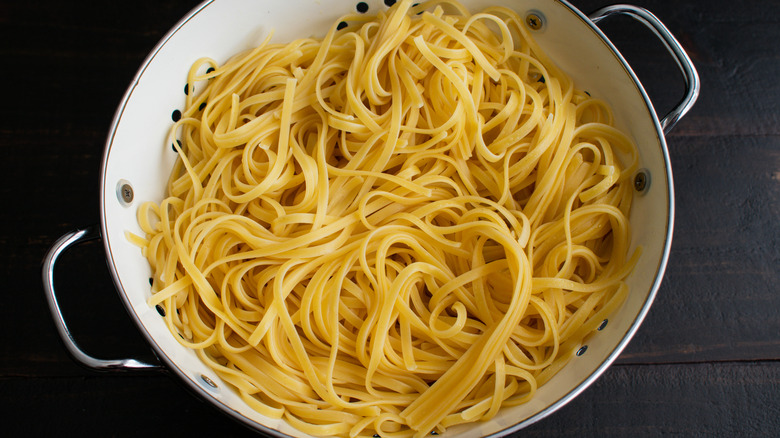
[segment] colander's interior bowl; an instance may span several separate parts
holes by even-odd
[[[231,388],[201,362],[193,352],[181,346],[171,334],[156,310],[148,305],[150,267],[138,249],[125,238],[125,231],[141,234],[136,219],[137,206],[145,201],[161,201],[176,154],[165,141],[174,111],[182,109],[187,70],[195,60],[206,55],[221,63],[239,51],[258,45],[273,28],[275,43],[310,36],[323,36],[331,24],[341,16],[357,11],[357,0],[291,0],[281,1],[223,0],[203,3],[177,24],[146,59],[118,109],[106,147],[101,180],[102,225],[108,260],[121,297],[143,334],[167,366],[185,380],[196,393],[252,427],[273,435],[305,436],[282,421],[269,419],[252,410]],[[614,108],[618,126],[634,138],[640,151],[640,167],[646,170],[652,182],[645,192],[636,196],[632,209],[633,247],[643,246],[642,257],[628,281],[631,291],[628,300],[601,330],[594,332],[587,343],[588,349],[539,389],[533,400],[523,405],[504,409],[491,421],[447,429],[446,436],[483,436],[510,432],[546,416],[581,392],[614,360],[636,330],[651,303],[662,277],[671,237],[672,205],[671,175],[664,139],[648,97],[612,46],[584,15],[566,3],[553,0],[475,0],[462,2],[473,11],[497,4],[511,8],[524,17],[532,11],[544,19],[544,26],[533,34],[539,43],[562,69],[574,78],[576,86],[609,102]],[[134,200],[128,206],[118,194],[117,187],[129,182],[134,192]],[[382,0],[365,1],[369,15],[387,7]]]

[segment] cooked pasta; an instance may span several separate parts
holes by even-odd
[[[638,158],[631,140],[615,128],[609,106],[581,90],[538,48],[520,16],[500,6],[472,14],[456,1],[433,1],[414,6],[405,0],[374,16],[356,15],[339,19],[322,39],[304,38],[284,44],[264,43],[221,64],[206,58],[194,62],[189,74],[186,107],[167,139],[179,153],[162,202],[142,204],[137,215],[145,237],[132,236],[151,265],[154,280],[149,305],[165,308],[165,322],[181,343],[192,349],[251,406],[268,417],[283,418],[302,432],[322,436],[422,436],[457,424],[491,419],[502,407],[524,403],[571,358],[587,336],[622,302],[628,292],[624,281],[639,254],[629,256],[631,183]]]

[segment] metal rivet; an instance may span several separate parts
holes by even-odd
[[[132,202],[133,198],[133,191],[132,187],[128,184],[123,184],[121,188],[121,195],[123,200],[127,203],[128,203]]]
[[[124,180],[120,180],[117,184],[116,192],[119,202],[125,206],[127,206],[131,204],[134,198],[134,192],[132,187],[129,182]]]
[[[538,30],[542,28],[544,23],[542,18],[539,14],[535,13],[531,13],[526,16],[526,23],[529,28],[533,30]]]
[[[584,345],[578,349],[576,353],[576,356],[580,356],[584,354],[587,350],[587,345]]]
[[[217,388],[217,384],[212,380],[208,377],[202,374],[200,376],[201,380],[209,386],[213,388]]]
[[[644,192],[649,186],[650,180],[649,173],[645,170],[640,170],[636,175],[634,179],[634,187],[636,191],[640,192]]]
[[[607,325],[608,323],[608,319],[604,319],[597,328],[598,331],[600,331],[604,329]]]

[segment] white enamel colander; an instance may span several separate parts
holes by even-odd
[[[100,183],[101,209],[100,225],[68,233],[54,243],[43,264],[43,285],[58,329],[70,353],[79,362],[93,369],[130,369],[166,367],[183,380],[197,395],[259,432],[274,436],[306,436],[281,420],[268,419],[248,406],[237,393],[172,336],[155,308],[149,306],[151,268],[139,249],[126,239],[125,231],[141,234],[136,219],[136,207],[146,201],[161,201],[176,154],[165,141],[174,111],[183,110],[185,77],[192,62],[205,55],[221,62],[240,51],[257,45],[273,28],[276,43],[309,36],[323,36],[331,24],[341,16],[367,8],[369,14],[388,7],[392,0],[372,0],[360,2],[352,0],[209,0],[196,7],[165,36],[144,61],[118,107],[105,147]],[[664,134],[691,108],[699,93],[699,78],[688,56],[664,25],[647,10],[627,5],[614,5],[587,16],[563,0],[474,0],[461,2],[473,11],[496,5],[508,7],[525,17],[538,43],[562,69],[574,78],[577,87],[607,101],[613,107],[618,127],[634,138],[639,150],[641,171],[636,176],[637,191],[632,209],[633,247],[643,246],[642,258],[627,281],[631,291],[624,305],[589,338],[586,348],[540,389],[529,403],[503,409],[490,421],[448,428],[446,437],[503,436],[540,420],[573,399],[600,376],[626,346],[648,312],[662,279],[671,245],[674,211],[673,182]],[[106,360],[93,358],[76,346],[59,309],[54,284],[54,266],[60,254],[72,244],[101,237],[113,278],[122,302],[163,365],[149,364],[132,359]],[[596,24],[612,14],[627,14],[652,30],[679,66],[686,84],[685,97],[671,112],[660,120],[636,75]]]

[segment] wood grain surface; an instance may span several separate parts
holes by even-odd
[[[675,180],[676,218],[672,251],[665,279],[648,317],[621,357],[594,385],[556,413],[515,435],[532,437],[603,436],[780,436],[780,79],[780,2],[705,0],[678,2],[655,0],[635,2],[655,13],[680,40],[702,75],[701,96],[694,108],[667,137]],[[0,200],[0,271],[4,301],[0,308],[0,412],[4,413],[4,436],[251,436],[255,435],[190,394],[174,377],[165,373],[100,374],[83,369],[70,359],[58,338],[45,302],[41,282],[41,261],[50,245],[63,233],[99,222],[98,185],[103,149],[114,111],[141,62],[164,34],[198,1],[64,2],[45,0],[20,2],[0,1],[0,50],[3,84],[0,112]],[[152,357],[120,303],[107,270],[101,243],[89,243],[70,250],[56,268],[63,310],[84,349],[99,357]],[[661,115],[680,99],[684,87],[675,66],[658,42],[631,20],[617,18],[602,25],[642,80]],[[570,2],[587,14],[608,2],[583,0]]]

